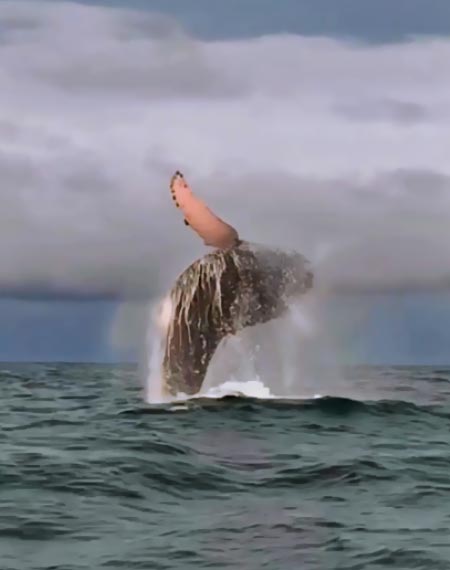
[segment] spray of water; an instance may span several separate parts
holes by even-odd
[[[332,394],[339,386],[339,368],[335,352],[327,334],[327,327],[320,314],[321,301],[312,294],[290,305],[289,310],[283,318],[245,329],[238,334],[224,339],[212,359],[201,391],[196,397],[209,398],[218,398],[230,395],[240,395],[257,398],[309,398]],[[166,299],[149,308],[149,323],[147,331],[147,363],[144,386],[144,400],[149,403],[160,403],[174,400],[165,396],[161,368],[165,340],[171,316],[170,300]],[[186,398],[183,394],[178,394],[177,400]]]
[[[283,317],[242,329],[235,336],[229,336],[222,340],[209,365],[200,393],[195,396],[217,398],[232,394],[260,398],[312,398],[320,395],[353,397],[353,388],[345,378],[344,368],[346,357],[342,342],[348,334],[345,329],[351,319],[351,313],[340,310],[338,317],[328,303],[329,295],[323,286],[316,287],[291,303]],[[145,400],[150,403],[165,401],[162,373],[162,362],[166,336],[171,334],[171,306],[168,298],[151,308],[147,336],[147,372],[145,378]],[[205,271],[220,271],[214,277],[216,282],[220,282],[221,263],[200,265],[178,290],[178,294],[184,293],[188,304]],[[329,253],[314,261],[316,269],[327,257]],[[342,308],[342,301],[334,299],[334,307]],[[180,318],[187,318],[187,309],[180,312]]]
[[[292,398],[299,399],[315,397],[323,391],[317,387],[324,388],[325,374],[320,369],[320,352],[325,349],[324,337],[320,335],[313,304],[305,299],[292,304],[284,317],[243,330],[237,335],[228,339],[217,351],[211,363],[202,391],[206,395],[212,394],[225,395],[230,391],[247,396],[262,398]]]
[[[165,341],[169,322],[171,318],[171,305],[169,299],[165,298],[156,303],[152,303],[148,309],[148,325],[146,333],[145,346],[145,350],[147,357],[144,368],[144,401],[155,404],[168,402],[168,400],[164,393],[164,387],[162,375],[162,364],[164,353]]]
[[[193,397],[218,398],[228,395],[239,395],[258,398],[310,398],[321,395],[357,398],[368,394],[358,394],[354,382],[348,379],[348,364],[358,360],[358,353],[353,354],[352,341],[366,310],[335,296],[323,287],[316,287],[298,301],[291,303],[285,316],[265,323],[245,328],[234,336],[228,336],[221,342],[210,363],[200,393]],[[172,318],[172,305],[168,297],[146,307],[147,321],[139,336],[141,340],[145,337],[144,361],[141,370],[144,400],[149,403],[165,403],[187,398],[182,393],[175,398],[166,395],[162,366],[166,340]],[[143,312],[141,307],[137,312],[142,316]]]

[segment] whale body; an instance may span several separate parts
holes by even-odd
[[[185,222],[216,249],[197,260],[179,275],[161,307],[161,324],[164,334],[164,353],[162,365],[163,388],[167,395],[175,396],[179,393],[193,395],[199,392],[206,375],[209,364],[218,346],[225,337],[236,334],[243,329],[281,317],[287,311],[289,302],[306,293],[313,285],[313,273],[307,259],[298,252],[289,252],[241,240],[235,230],[216,216],[192,194],[180,172],[172,180],[171,188],[173,197],[179,207],[190,216]],[[189,199],[193,199],[197,202],[192,204]]]

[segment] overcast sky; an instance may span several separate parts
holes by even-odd
[[[167,185],[173,170],[181,168],[197,191],[248,240],[293,247],[306,254],[315,264],[320,290],[340,293],[335,302],[347,311],[356,303],[365,306],[365,318],[354,336],[355,352],[374,362],[450,362],[450,317],[448,307],[450,284],[450,133],[450,5],[445,1],[280,1],[254,0],[226,1],[180,0],[89,3],[0,1],[0,307],[0,359],[107,360],[118,356],[108,344],[112,330],[117,332],[116,311],[129,315],[118,299],[128,302],[161,294],[179,272],[205,250],[172,207]]]

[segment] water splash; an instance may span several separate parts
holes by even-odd
[[[146,347],[147,360],[144,372],[144,390],[143,397],[145,402],[154,404],[165,403],[169,401],[164,393],[164,385],[162,373],[162,365],[164,353],[167,324],[171,317],[171,307],[168,299],[166,298],[150,305],[148,309],[149,317],[149,322],[146,334]]]
[[[201,396],[205,398],[219,399],[228,396],[239,396],[258,399],[275,399],[277,396],[271,393],[270,389],[259,379],[251,380],[244,382],[235,379],[231,379],[216,387],[201,392]]]
[[[194,262],[179,276],[165,301],[152,314],[147,334],[147,343],[149,356],[145,395],[147,401],[163,400],[167,392],[174,394],[182,390],[192,395],[215,387],[233,378],[244,383],[260,379],[269,390],[273,387],[291,393],[295,375],[286,382],[282,364],[269,375],[260,366],[261,357],[276,352],[283,361],[280,344],[288,346],[288,338],[283,340],[278,323],[290,301],[302,297],[312,287],[312,276],[307,260],[298,253],[288,253],[243,242],[227,251],[215,251]],[[219,356],[222,351],[232,352],[224,359]],[[302,326],[305,331],[308,327],[307,320],[303,319]],[[281,381],[273,381],[281,372]],[[165,310],[165,302],[170,307]]]
[[[150,307],[147,340],[148,357],[144,393],[145,402],[152,404],[174,402],[195,398],[222,398],[229,395],[264,399],[279,398],[305,399],[319,397],[322,392],[323,384],[317,381],[319,376],[325,377],[312,356],[320,354],[322,347],[325,351],[319,325],[316,317],[314,304],[303,300],[290,305],[288,313],[282,318],[242,330],[236,335],[227,337],[220,345],[211,362],[201,391],[194,396],[179,394],[175,398],[165,395],[163,390],[162,365],[165,339],[171,315],[168,298]]]

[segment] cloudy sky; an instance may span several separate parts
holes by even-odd
[[[143,316],[143,302],[164,292],[176,275],[204,249],[173,208],[167,187],[172,171],[181,169],[201,196],[248,240],[296,248],[308,256],[316,268],[318,288],[335,321],[347,331],[348,353],[367,362],[408,363],[450,363],[450,41],[450,5],[448,0],[276,0],[143,0],[84,2],[0,0],[0,316],[0,360],[111,360],[129,357],[134,351],[117,350],[136,336],[136,324]]]

